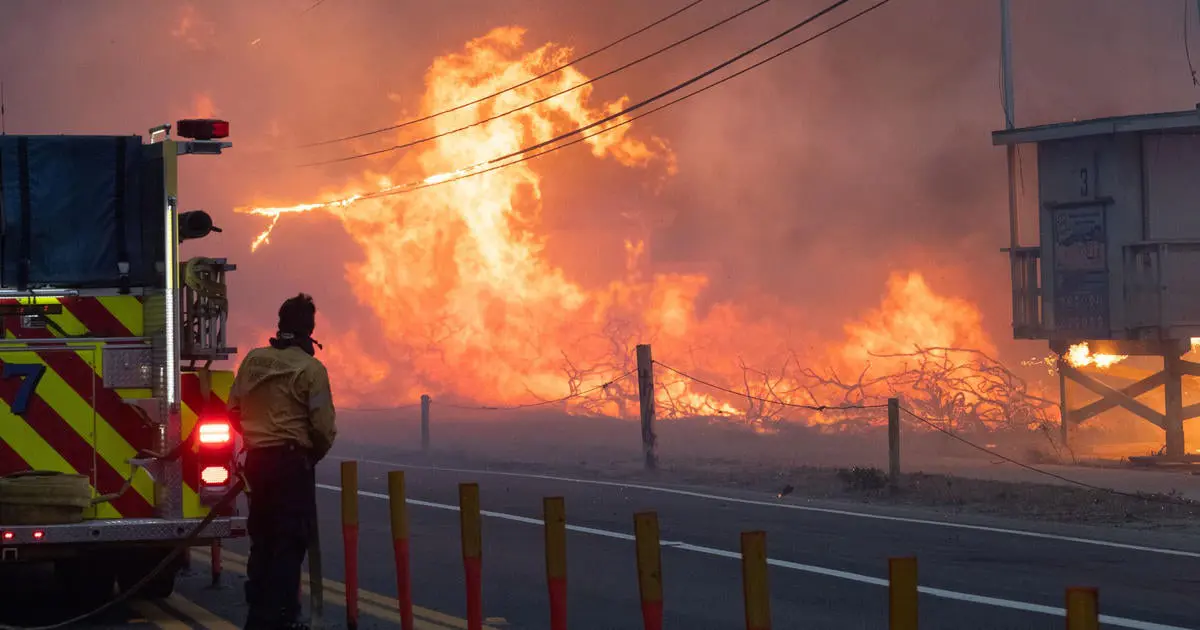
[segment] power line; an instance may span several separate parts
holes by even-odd
[[[1183,5],[1184,10],[1183,23],[1183,41],[1185,54],[1191,77],[1194,86],[1200,86],[1200,79],[1197,78],[1197,72],[1190,53],[1189,30],[1188,26],[1189,12],[1188,7],[1190,0],[1184,0]],[[1198,17],[1200,17],[1200,0],[1197,1],[1198,13]]]
[[[532,408],[557,404],[588,395],[597,391],[606,389],[610,386],[634,374],[637,370],[632,370],[597,386],[556,399],[511,406],[469,406],[450,404],[442,405],[449,408],[465,410],[508,411]]]
[[[323,4],[327,0],[317,0],[307,8],[302,11],[301,14],[307,13],[313,10]]]
[[[795,50],[852,22],[889,3],[892,0],[880,0],[873,5],[817,33],[726,77],[608,127],[599,130],[568,142],[533,153],[533,146],[518,152],[522,157],[499,164],[494,164],[505,158],[497,158],[461,169],[455,172],[463,174],[434,181],[421,181],[388,188],[376,192],[364,194],[362,198],[370,199],[412,192],[449,183],[499,170],[511,166],[584,142],[591,138],[625,126],[641,118],[663,110],[716,87]]]
[[[918,414],[901,405],[900,409],[913,418],[946,435],[970,447],[1028,470],[1037,473],[1071,484],[1092,490],[1104,492],[1128,498],[1190,507],[1194,507],[1200,504],[1189,500],[1178,500],[1155,494],[1142,494],[1125,492],[1114,489],[1096,485],[1074,479],[1024,463],[993,450],[970,441],[940,426],[934,421]]]
[[[542,79],[608,50],[669,20],[700,4],[703,0],[694,0],[688,4],[659,19],[637,30],[583,55],[572,59],[563,64],[524,81],[499,91],[456,106],[421,117],[393,125],[351,135],[303,145],[300,148],[320,146],[356,139],[403,128],[431,120],[449,113],[452,113],[483,102]]]
[[[687,379],[716,390],[740,397],[765,403],[820,412],[828,411],[881,409],[886,408],[887,404],[867,405],[845,405],[841,406],[797,404],[779,400],[773,400],[726,388],[690,375],[677,369],[657,361],[653,361],[656,365]]]
[[[548,101],[617,74],[666,52],[730,22],[766,4],[772,0],[759,0],[759,1],[707,27],[641,57],[602,74],[555,93],[508,110],[451,130],[389,147],[368,152],[300,165],[302,166],[316,166],[355,160],[413,147],[479,126],[502,118]]]

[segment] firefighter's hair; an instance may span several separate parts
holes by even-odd
[[[279,320],[278,331],[291,333],[303,337],[310,337],[315,328],[315,305],[311,296],[300,292],[297,296],[285,300],[278,311]]]

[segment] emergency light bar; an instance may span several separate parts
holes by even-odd
[[[213,119],[185,119],[177,121],[177,134],[181,137],[196,140],[209,140],[226,138],[229,134],[229,121]]]

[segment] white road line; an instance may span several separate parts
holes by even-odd
[[[933,597],[1060,617],[1065,617],[1065,610],[1061,608],[922,586],[918,588],[919,592]],[[768,558],[768,564],[782,568],[876,586],[888,586],[888,580],[865,575],[818,566]],[[1111,626],[1139,630],[1197,630],[1107,615],[1100,615],[1100,621]],[[720,557],[740,560],[740,553],[675,541],[661,541],[661,547]],[[627,541],[635,540],[634,535],[568,524],[567,529],[571,531]],[[538,526],[544,525],[540,519],[492,511],[481,510],[482,515],[503,520]],[[457,512],[458,506],[411,499],[406,499],[407,504]],[[365,497],[384,500],[390,498],[385,494],[359,490],[358,495]],[[340,493],[341,487],[318,483],[318,488]]]
[[[746,499],[679,489],[639,484],[583,479],[536,474],[415,465],[364,459],[354,460],[376,465],[437,471],[515,477],[638,490],[734,503],[869,519],[927,525],[1068,542],[1120,549],[1200,559],[1200,552],[1146,546],[1103,540],[1014,529],[926,519],[875,514],[842,509],[826,508],[786,503]],[[352,458],[337,457],[332,459],[348,460]]]

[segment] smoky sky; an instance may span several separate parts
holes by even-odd
[[[1003,125],[999,84],[999,5],[994,0],[894,0],[887,7],[733,82],[633,124],[636,135],[661,137],[676,154],[678,174],[621,167],[569,149],[534,162],[544,179],[544,215],[548,256],[584,285],[601,283],[622,266],[624,236],[648,236],[651,262],[662,269],[699,269],[712,276],[708,301],[766,295],[822,314],[806,324],[835,336],[843,322],[879,302],[889,271],[917,269],[939,290],[978,302],[991,335],[1016,355],[1027,351],[1008,342],[1007,216],[1003,151],[991,146],[989,133]],[[307,142],[388,125],[419,113],[425,74],[433,60],[498,26],[523,25],[528,49],[550,41],[587,51],[665,14],[680,2],[552,0],[328,0],[307,13],[311,0],[156,2],[145,0],[0,0],[0,79],[5,83],[8,133],[136,133],[185,116],[215,114],[232,121],[234,150],[218,158],[189,157],[181,169],[182,205],[209,210],[226,232],[187,247],[187,253],[229,257],[240,265],[230,293],[240,336],[272,328],[278,302],[297,291],[312,292],[332,325],[369,330],[372,318],[344,281],[346,264],[359,259],[358,249],[329,216],[285,217],[268,247],[251,256],[249,244],[264,222],[231,209],[252,202],[300,203],[359,178],[366,163],[298,169],[299,162],[387,145],[394,134],[318,150],[296,148]],[[1023,125],[1108,115],[1186,109],[1198,101],[1183,49],[1185,1],[1016,0],[1013,7],[1017,124]],[[824,5],[810,0],[777,0],[739,21],[595,86],[596,101],[650,95],[774,34]],[[592,77],[740,9],[749,1],[709,0],[675,21],[580,65]],[[1191,6],[1192,48],[1200,52],[1200,20]]]

